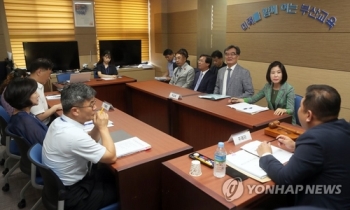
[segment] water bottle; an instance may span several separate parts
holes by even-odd
[[[219,141],[217,149],[214,155],[214,176],[218,178],[221,178],[225,176],[226,172],[226,154],[227,154],[224,148],[224,143]]]

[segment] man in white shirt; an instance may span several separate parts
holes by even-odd
[[[75,83],[65,87],[61,93],[61,101],[63,109],[63,115],[55,119],[50,125],[43,143],[42,158],[43,163],[52,169],[61,180],[65,186],[67,191],[65,201],[65,209],[99,209],[117,201],[118,196],[118,192],[114,177],[108,167],[93,166],[89,174],[88,165],[89,161],[93,163],[104,163],[109,164],[114,163],[117,159],[115,146],[107,127],[108,121],[108,114],[103,111],[96,111],[95,98],[96,91],[92,88],[82,83]],[[84,122],[91,120],[94,122],[94,127],[88,134],[84,130]],[[101,144],[97,143],[101,138]]]
[[[30,111],[34,115],[45,124],[48,125],[51,121],[50,117],[58,110],[62,109],[62,108],[61,104],[57,104],[49,108],[44,94],[44,86],[49,79],[52,72],[53,65],[48,59],[40,58],[31,63],[31,64],[29,69],[31,74],[30,73],[30,78],[34,79],[38,84],[37,93],[38,91],[39,97],[39,101],[38,105],[32,107]]]

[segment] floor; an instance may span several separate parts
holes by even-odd
[[[27,175],[22,173],[19,169],[15,169],[17,170],[8,178],[9,182],[10,188],[8,192],[4,192],[0,189],[0,209],[3,210],[15,210],[20,209],[16,206],[20,200],[20,192],[21,190],[26,184],[30,179]],[[27,190],[25,194],[26,203],[26,207],[22,209],[26,210],[29,210],[37,201],[41,196],[41,190],[38,190],[30,186]],[[5,182],[2,172],[4,170],[4,166],[0,166],[0,185],[1,189],[4,186]],[[37,209],[38,210],[45,210],[44,205],[40,204]],[[3,147],[1,148],[0,149],[0,154],[2,154]]]

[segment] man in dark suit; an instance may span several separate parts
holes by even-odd
[[[295,205],[311,206],[329,209],[350,209],[350,166],[349,162],[350,158],[350,124],[343,119],[338,119],[341,102],[341,98],[338,92],[333,88],[327,85],[312,85],[307,88],[305,97],[302,99],[298,114],[299,119],[302,126],[307,131],[294,142],[289,137],[281,135],[276,138],[281,144],[290,150],[294,151],[294,154],[285,166],[278,161],[273,155],[269,144],[264,142],[258,147],[257,151],[260,157],[260,167],[265,170],[270,178],[278,185],[288,185],[285,187],[294,187],[294,189],[298,189],[295,201]]]
[[[212,62],[212,58],[208,55],[202,54],[199,58],[198,63],[198,67],[199,71],[196,71],[193,84],[192,83],[191,89],[199,92],[208,93],[212,94],[215,88],[216,76],[213,72],[209,71],[209,67],[210,67]]]
[[[221,68],[218,73],[217,78],[216,85],[214,90],[214,94],[218,94],[225,95],[233,97],[242,98],[246,98],[252,96],[254,93],[254,89],[252,83],[251,77],[249,71],[241,66],[237,63],[240,55],[240,49],[238,46],[230,45],[224,50],[227,66]]]
[[[227,66],[227,65],[224,61],[222,52],[218,51],[220,50],[215,50],[211,55],[213,61],[213,65],[210,69],[210,71],[212,71],[216,76],[219,70],[220,69],[225,66]]]

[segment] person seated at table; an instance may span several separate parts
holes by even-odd
[[[242,102],[251,103],[255,103],[265,97],[270,110],[275,110],[274,114],[279,115],[288,114],[293,116],[292,123],[295,124],[294,111],[294,103],[295,97],[294,88],[289,84],[287,82],[288,77],[287,72],[283,64],[278,61],[273,61],[269,66],[266,73],[266,78],[267,82],[263,88],[258,93],[251,97],[243,98],[236,98],[234,97],[229,100],[229,102],[234,103]]]
[[[175,55],[177,67],[174,71],[173,77],[171,79],[169,83],[169,84],[174,85],[185,88],[190,88],[193,82],[195,73],[193,67],[190,66],[186,61],[188,57],[188,53],[186,49],[180,49]]]
[[[5,100],[14,108],[14,111],[7,126],[8,130],[14,134],[22,137],[29,142],[30,146],[38,143],[42,144],[48,129],[47,125],[46,125],[34,116],[30,111],[31,107],[39,103],[39,95],[37,92],[37,82],[30,78],[16,78],[8,84],[7,88],[4,93]]]
[[[0,88],[1,98],[0,100],[1,104],[5,110],[10,116],[13,114],[14,108],[10,105],[8,104],[4,98],[4,93],[8,84],[14,79],[17,78],[23,78],[27,76],[26,71],[21,69],[16,69],[14,70],[8,74],[6,80],[2,83]]]
[[[198,63],[198,67],[199,71],[196,71],[195,74],[194,81],[190,89],[200,92],[211,94],[213,93],[215,86],[216,79],[216,75],[209,70],[209,66],[210,67],[212,62],[212,58],[208,55],[202,54],[199,58]]]
[[[37,82],[38,86],[37,91],[39,95],[39,103],[31,108],[31,113],[32,113],[40,120],[45,124],[48,125],[51,121],[51,117],[53,117],[57,110],[63,109],[62,108],[61,104],[56,104],[49,108],[44,94],[44,86],[46,83],[50,78],[52,72],[53,64],[50,60],[43,58],[38,58],[40,59],[36,59],[33,63],[32,62],[29,68],[30,72],[30,76],[29,77],[33,79]]]
[[[175,55],[171,49],[166,49],[165,51],[164,49],[163,55],[167,61],[167,72],[162,76],[167,78],[167,81],[171,81],[170,80],[173,75],[173,73],[175,69],[177,66],[175,60]]]
[[[213,65],[210,69],[210,71],[212,71],[216,76],[218,72],[222,67],[224,67],[228,65],[224,62],[223,57],[223,55],[221,51],[217,50],[215,50],[211,55],[211,56],[213,60]]]
[[[111,64],[111,55],[110,51],[104,51],[102,55],[101,56],[100,60],[97,64],[97,73],[100,78],[117,78],[118,72],[115,65]]]
[[[214,94],[226,95],[228,96],[241,98],[245,97],[249,97],[254,94],[254,90],[251,78],[249,71],[241,66],[237,63],[241,52],[240,48],[238,46],[230,45],[224,50],[227,66],[221,68],[218,72],[216,84],[214,91]]]
[[[61,93],[61,101],[63,109],[63,114],[52,122],[49,128],[43,143],[42,158],[43,163],[52,169],[60,179],[66,188],[66,196],[64,209],[99,209],[113,203],[117,202],[118,192],[114,176],[108,167],[93,167],[89,174],[88,169],[88,162],[111,164],[117,162],[116,149],[107,127],[109,115],[103,111],[97,111],[96,100],[95,96],[96,92],[93,88],[82,83],[75,83],[64,87]],[[84,130],[84,123],[91,120],[95,126],[88,134]]]
[[[330,86],[326,85],[312,85],[307,87],[305,96],[302,100],[298,112],[298,117],[302,127],[307,130],[294,141],[287,136],[281,135],[276,138],[281,146],[295,152],[286,165],[281,164],[272,154],[271,146],[266,142],[261,143],[257,150],[258,155],[260,156],[259,165],[277,185],[286,185],[284,189],[291,186],[294,190],[298,189],[295,201],[295,206],[313,206],[328,209],[350,209],[350,166],[349,162],[350,156],[350,125],[345,119],[338,119],[341,103],[341,97],[337,90]],[[307,187],[312,190],[306,190]]]

